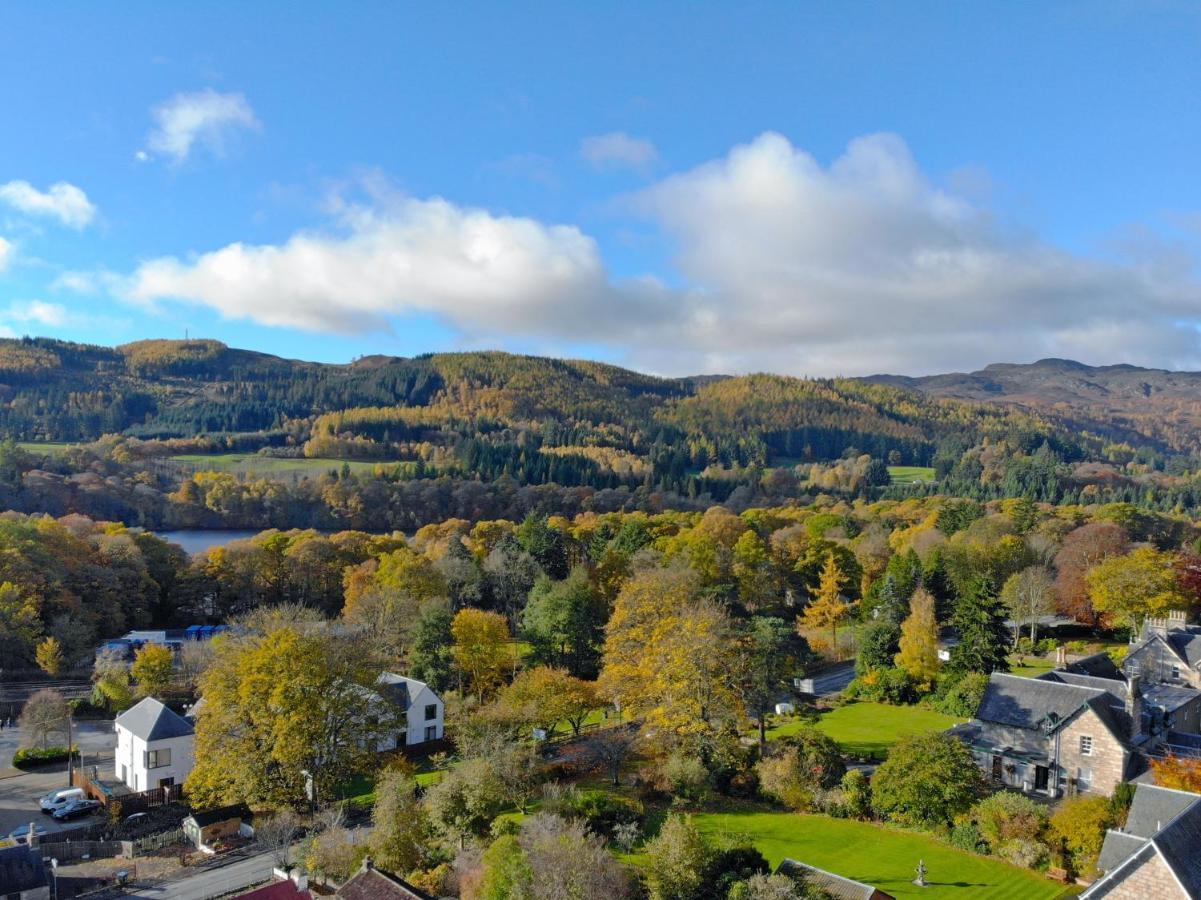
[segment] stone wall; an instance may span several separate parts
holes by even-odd
[[[1064,780],[1061,786],[1065,793],[1070,793],[1070,779],[1075,779],[1079,768],[1091,769],[1092,777],[1088,792],[1109,795],[1123,779],[1128,759],[1128,753],[1121,742],[1116,739],[1094,711],[1086,708],[1083,713],[1077,716],[1061,729],[1059,758]],[[1086,756],[1081,753],[1081,736],[1090,736],[1092,740],[1092,753]]]
[[[1132,868],[1121,870],[1115,884],[1105,890],[1099,896],[1114,900],[1188,900],[1188,895],[1182,889],[1160,855],[1157,852],[1154,856]]]

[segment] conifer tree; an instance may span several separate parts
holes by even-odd
[[[816,629],[829,628],[831,633],[831,644],[833,651],[837,656],[837,626],[848,617],[851,608],[841,595],[842,584],[844,577],[832,553],[830,553],[822,570],[817,591],[802,615],[802,622],[805,627]]]
[[[923,588],[918,588],[911,600],[911,611],[901,627],[900,650],[895,659],[896,665],[905,671],[917,682],[928,685],[932,683],[937,674],[939,666],[937,651],[937,623],[935,617],[935,602],[933,596]]]
[[[952,649],[949,668],[956,673],[977,672],[989,674],[995,671],[1007,671],[1010,638],[1006,623],[1006,612],[988,576],[978,575],[970,581],[964,594],[958,601],[953,622],[958,631],[960,643]]]

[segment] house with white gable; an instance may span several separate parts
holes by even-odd
[[[395,707],[400,716],[401,726],[394,736],[380,743],[377,748],[380,752],[414,746],[443,739],[444,733],[444,704],[441,698],[424,682],[385,671],[378,679],[378,693]]]
[[[153,698],[146,698],[117,717],[114,724],[117,740],[114,767],[116,777],[135,792],[183,784],[194,766],[194,729],[192,723]]]

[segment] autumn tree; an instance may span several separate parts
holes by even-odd
[[[68,730],[68,720],[70,716],[70,707],[62,694],[54,689],[46,688],[33,693],[24,705],[18,723],[25,734],[25,739],[44,750],[49,747],[51,739],[58,738],[65,740]]]
[[[1014,643],[1016,647],[1023,625],[1029,625],[1031,642],[1035,640],[1038,618],[1055,613],[1054,582],[1046,566],[1036,565],[1026,568],[1008,578],[1002,587],[1000,599],[1014,625]]]
[[[850,606],[842,596],[844,576],[831,552],[827,557],[821,572],[818,588],[803,613],[800,624],[807,628],[818,630],[829,628],[831,636],[831,650],[838,657],[837,632],[839,624],[846,620],[850,613]]]
[[[405,546],[346,570],[344,578],[345,603],[342,617],[349,623],[363,627],[372,635],[372,647],[378,647],[387,662],[403,660],[410,647],[414,629],[422,605],[436,598],[447,596],[447,586],[443,576],[428,558]]]
[[[1157,550],[1151,547],[1140,547],[1123,556],[1111,556],[1094,566],[1086,575],[1090,599],[1095,609],[1106,616],[1115,624],[1139,630],[1145,617],[1161,615],[1170,610],[1187,610],[1191,604],[1176,578],[1174,554]]]
[[[587,715],[600,705],[594,684],[577,678],[562,670],[541,666],[521,671],[512,682],[501,690],[495,704],[507,718],[542,729],[548,737],[553,735],[559,723],[567,722],[577,736]]]
[[[1156,785],[1196,793],[1201,793],[1201,759],[1177,756],[1172,753],[1164,757],[1151,759],[1151,766]]]
[[[120,653],[109,651],[97,653],[93,668],[93,680],[92,703],[97,706],[102,706],[118,712],[128,708],[133,702],[133,692],[128,664]]]
[[[1092,795],[1080,795],[1062,800],[1050,816],[1051,832],[1062,844],[1072,862],[1074,870],[1080,874],[1092,870],[1100,853],[1107,831],[1114,823],[1112,804],[1106,797]]]
[[[138,692],[142,697],[160,695],[171,686],[174,672],[174,655],[170,648],[163,645],[150,643],[139,649],[130,668],[130,674],[138,684]]]
[[[57,638],[52,636],[44,639],[36,646],[36,659],[39,667],[52,677],[60,674],[64,662],[62,645]]]
[[[908,673],[915,682],[926,685],[932,685],[940,666],[938,655],[938,631],[935,616],[935,599],[925,588],[919,588],[911,598],[909,615],[902,624],[899,651],[895,659],[896,666]]]
[[[1098,616],[1092,605],[1086,577],[1089,570],[1108,557],[1124,554],[1129,547],[1129,537],[1123,528],[1113,522],[1093,522],[1078,527],[1066,535],[1054,561],[1056,573],[1055,590],[1059,610],[1085,623],[1097,624]]]
[[[511,664],[511,654],[509,649],[510,635],[507,621],[504,616],[491,612],[471,608],[460,610],[454,618],[451,627],[454,660],[461,673],[466,676],[467,683],[474,694],[481,697],[491,694],[503,679],[505,669]]]
[[[756,768],[762,790],[793,810],[802,811],[810,809],[821,792],[831,789],[839,784],[846,771],[838,744],[815,728],[805,727],[795,734],[774,743],[771,752],[764,756]]]
[[[337,788],[375,759],[375,748],[398,729],[396,718],[375,691],[378,673],[360,649],[343,637],[282,627],[264,634],[219,638],[214,659],[200,680],[205,701],[196,724],[196,764],[186,784],[193,802],[210,805],[235,802],[297,806],[306,800],[306,772],[320,799],[332,796]]]
[[[606,631],[604,662],[597,688],[624,711],[677,734],[696,734],[710,731],[722,718],[735,719],[741,714],[741,699],[736,689],[736,647],[729,618],[721,606],[700,596],[698,577],[688,568],[675,566],[642,570],[626,582],[618,597]]]
[[[6,659],[28,659],[41,631],[41,626],[39,605],[33,597],[11,582],[0,582],[0,651]]]

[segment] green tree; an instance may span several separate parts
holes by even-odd
[[[922,828],[939,828],[949,825],[954,817],[970,808],[983,792],[983,778],[970,750],[958,739],[944,732],[903,737],[890,751],[888,758],[878,769],[871,782],[873,807],[878,814],[903,825]]]
[[[707,871],[714,857],[714,851],[689,816],[669,815],[656,837],[646,845],[644,873],[648,897],[652,900],[700,900],[704,895]]]
[[[760,746],[766,746],[766,717],[774,708],[776,701],[790,690],[792,677],[798,674],[808,648],[803,639],[781,618],[756,616],[749,621],[740,638],[739,668],[741,692],[748,712],[756,721],[759,732]]]
[[[523,633],[532,645],[537,661],[553,666],[565,667],[575,676],[595,676],[599,668],[600,652],[604,637],[604,626],[608,616],[608,608],[602,595],[593,585],[585,568],[576,566],[565,580],[557,582],[545,577],[539,579],[531,591],[522,619]]]
[[[391,770],[383,772],[376,783],[370,843],[372,857],[380,867],[392,872],[408,872],[420,868],[427,858],[432,828],[426,809],[418,796],[416,781],[404,772]]]
[[[413,677],[428,684],[436,691],[442,692],[452,685],[454,664],[452,624],[454,616],[449,603],[443,599],[434,599],[422,605],[413,633],[409,656],[409,665]]]
[[[958,601],[953,622],[958,630],[960,642],[952,648],[948,668],[955,673],[1008,671],[1009,633],[1005,623],[1005,608],[997,597],[990,579],[985,576],[977,576],[970,581]]]
[[[425,802],[434,823],[448,837],[457,841],[461,847],[465,846],[467,838],[483,834],[496,816],[504,809],[506,801],[504,786],[494,767],[486,759],[476,757],[467,759],[447,772],[442,779],[427,792]]]

